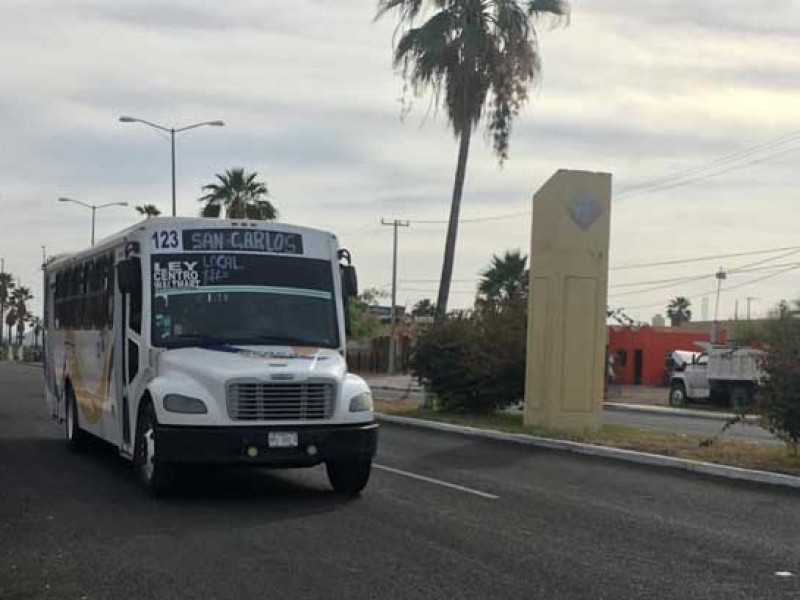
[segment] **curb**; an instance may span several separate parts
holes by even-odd
[[[723,478],[800,489],[800,477],[764,471],[734,467],[692,460],[563,440],[557,440],[522,434],[515,434],[420,419],[375,413],[377,419],[388,423],[458,434],[470,437],[500,441],[600,457],[653,466],[676,469]]]
[[[611,402],[603,402],[604,409],[612,411],[653,414],[662,416],[694,418],[726,422],[737,416],[732,413],[725,413],[702,410],[676,408],[659,406],[630,404]],[[754,423],[758,423],[758,417],[754,415],[748,415],[744,418],[747,422]]]
[[[633,404],[605,401],[603,405],[604,409],[612,411],[651,414],[663,416],[694,418],[726,422],[735,417],[733,413],[714,412],[700,409],[686,409],[661,406]],[[400,388],[388,386],[370,385],[371,390],[379,392],[390,392],[394,394],[404,394],[408,397],[414,394],[420,395],[424,394],[422,388],[415,387],[409,388]],[[749,423],[758,423],[758,417],[754,415],[746,415],[745,420]],[[385,401],[392,401],[390,398]]]

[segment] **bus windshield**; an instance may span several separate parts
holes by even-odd
[[[171,348],[220,344],[306,346],[336,348],[339,343],[335,297],[331,263],[323,260],[292,257],[229,253],[225,254],[186,253],[170,255],[159,254],[152,257],[152,345]]]

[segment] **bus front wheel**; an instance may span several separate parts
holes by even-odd
[[[371,459],[350,459],[352,460],[332,461],[326,462],[326,469],[330,483],[334,490],[338,493],[355,496],[359,494],[364,488],[368,482],[371,471]]]
[[[157,455],[156,432],[157,420],[154,409],[151,403],[147,402],[142,408],[137,420],[134,453],[134,467],[137,478],[142,486],[150,495],[157,497],[167,491],[169,480],[169,466],[164,464],[159,464]]]

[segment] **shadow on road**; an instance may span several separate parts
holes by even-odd
[[[138,486],[130,463],[119,457],[112,446],[97,441],[89,451],[78,454],[69,451],[62,440],[51,438],[0,439],[0,487],[4,492],[0,497],[0,516],[14,517],[30,512],[54,515],[59,521],[91,522],[92,528],[108,526],[117,531],[177,530],[251,526],[328,513],[358,501],[334,493],[328,486],[322,468],[280,471],[251,468],[232,468],[191,467],[181,470],[170,493],[161,499],[152,499]]]

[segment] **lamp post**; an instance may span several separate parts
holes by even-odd
[[[164,126],[139,118],[128,116],[120,116],[119,121],[125,123],[140,123],[170,134],[171,146],[171,165],[172,187],[172,216],[176,216],[176,180],[175,157],[175,135],[201,126],[210,126],[219,127],[224,126],[224,122],[220,120],[201,122],[179,128],[171,128]]]
[[[128,202],[112,202],[99,205],[89,204],[82,201],[64,197],[59,197],[57,201],[64,202],[69,202],[77,204],[92,210],[91,244],[93,247],[95,243],[95,233],[96,211],[105,208],[112,206],[128,206]]]

